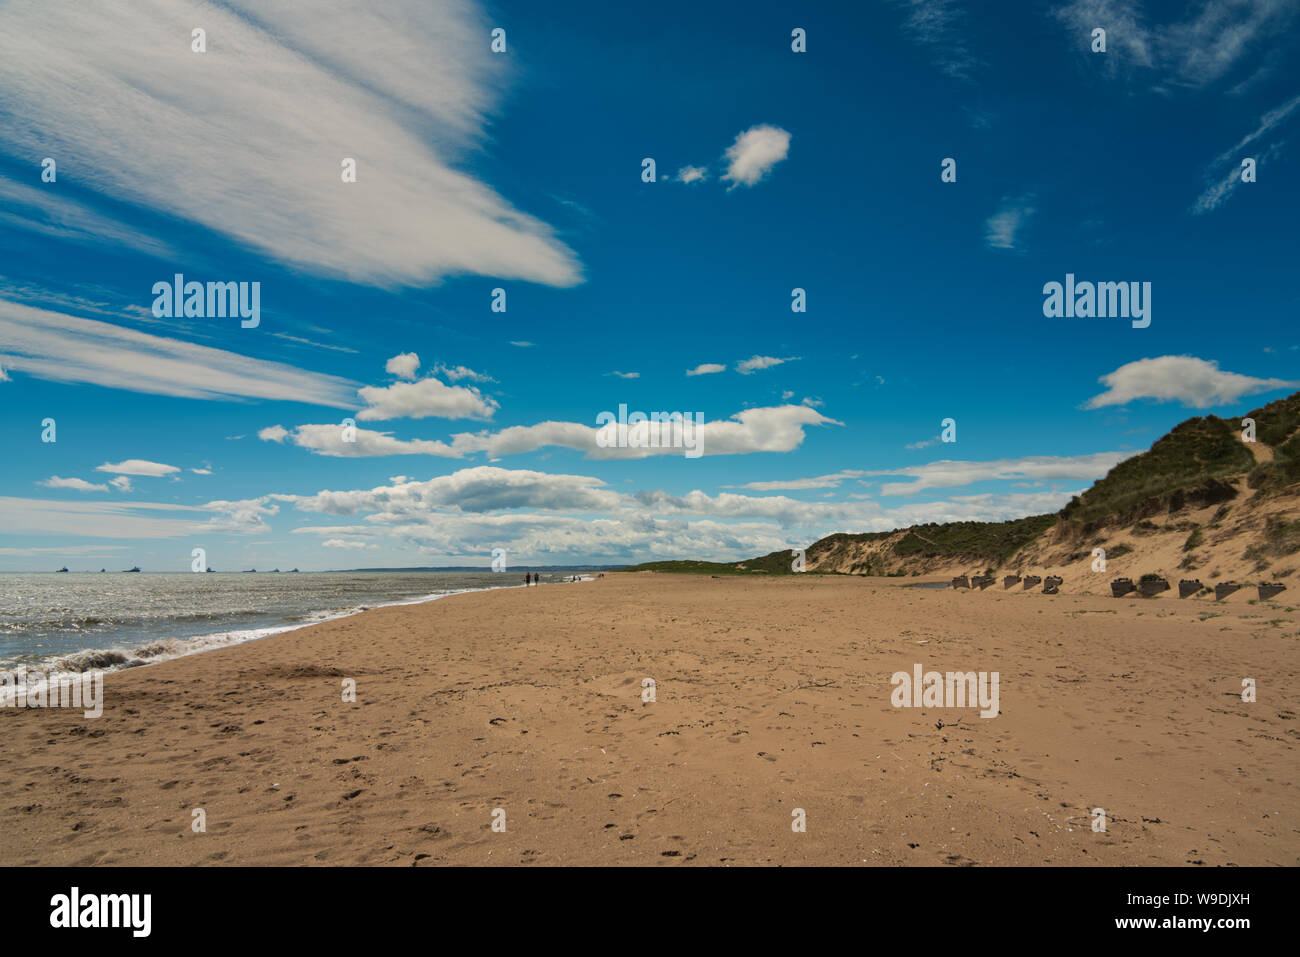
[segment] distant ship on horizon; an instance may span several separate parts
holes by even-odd
[[[57,573],[68,573],[69,569],[65,566],[57,570]]]
[[[138,565],[134,567],[123,571],[123,573],[139,573],[142,571]]]

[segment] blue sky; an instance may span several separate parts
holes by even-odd
[[[996,20],[957,0],[853,4],[661,3],[650,9],[566,0],[563,4],[331,3],[332,14],[281,2],[99,4],[0,2],[0,358],[5,464],[0,480],[0,569],[129,567],[186,571],[198,546],[216,569],[488,563],[499,546],[513,565],[748,557],[844,531],[881,530],[923,521],[998,520],[1051,511],[1189,415],[1239,413],[1300,388],[1296,290],[1300,78],[1296,6],[1283,2],[1029,4]],[[1044,317],[1044,286],[1071,273],[1078,281],[1151,283],[1151,320]],[[178,272],[191,281],[260,282],[261,319],[155,316],[153,287]],[[600,446],[596,418],[620,408],[701,415],[700,454]],[[956,442],[939,442],[942,419],[956,420]],[[1106,52],[1091,52],[1093,28],[1106,29]],[[356,159],[356,182],[342,182],[342,159]],[[1256,160],[1256,182],[1241,181],[1242,159]],[[941,182],[943,159],[956,160],[956,182]],[[805,289],[807,312],[791,311],[793,289]],[[206,52],[192,51],[192,29],[205,29]],[[806,31],[806,53],[791,50],[793,29]],[[56,442],[42,442],[44,419],[56,420]],[[643,182],[643,159],[655,159],[656,182]],[[505,30],[505,52],[491,51],[493,29]]]

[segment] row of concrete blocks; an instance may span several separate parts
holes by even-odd
[[[1169,582],[1162,578],[1141,580],[1136,587],[1130,578],[1113,579],[1111,586],[1113,597],[1122,597],[1136,590],[1142,597],[1151,597],[1170,588]],[[1259,600],[1270,599],[1286,589],[1285,584],[1278,582],[1257,584]],[[1200,581],[1183,579],[1179,583],[1179,598],[1184,598],[1201,591],[1204,587]],[[1246,586],[1235,582],[1218,583],[1214,588],[1215,599],[1219,600]]]
[[[1129,577],[1114,579],[1111,584],[1113,597],[1122,597],[1136,590],[1142,597],[1150,597],[1170,589],[1168,581],[1162,578],[1140,580],[1136,586]],[[1048,576],[1045,581],[1039,576],[1028,576],[1006,575],[1003,580],[1004,589],[1009,589],[1021,581],[1026,591],[1043,582],[1043,594],[1058,594],[1063,580],[1060,576]],[[995,583],[995,578],[989,575],[971,576],[962,575],[953,578],[950,585],[955,589],[976,587],[983,590]],[[1279,582],[1257,584],[1259,600],[1267,600],[1286,590],[1286,585]],[[1204,587],[1200,581],[1183,579],[1179,584],[1179,597],[1184,598],[1201,591]],[[1235,582],[1226,582],[1214,586],[1215,599],[1219,600],[1246,586]]]
[[[1043,594],[1059,594],[1059,587],[1064,581],[1060,576],[1048,576],[1045,581],[1039,576],[1024,576],[1023,581],[1023,587],[1027,590],[1043,582]],[[982,590],[994,584],[996,580],[993,576],[987,575],[968,577],[964,575],[952,578],[951,584],[954,589],[978,587]],[[1021,576],[1009,575],[1003,579],[1004,589],[1009,589],[1015,584],[1022,581]]]

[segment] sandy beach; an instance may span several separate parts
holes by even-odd
[[[102,718],[65,710],[0,709],[0,864],[642,865],[1294,865],[1300,862],[1300,804],[1295,787],[1300,617],[1287,600],[1253,603],[1001,591],[929,590],[898,580],[802,575],[776,579],[612,573],[594,582],[464,594],[420,605],[382,608],[226,649],[107,675]],[[975,708],[892,707],[890,675],[926,669],[999,673],[1000,714],[982,719]],[[1256,679],[1258,701],[1242,702],[1242,678]],[[1091,828],[1095,807],[1105,809],[1106,831]],[[193,811],[202,808],[207,831],[192,831]],[[342,700],[347,678],[356,681],[356,703]],[[654,702],[642,701],[645,678],[654,679]],[[792,830],[797,808],[806,816],[806,832]],[[493,831],[495,809],[504,811],[504,831]]]

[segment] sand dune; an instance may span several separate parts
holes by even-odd
[[[1159,599],[915,589],[895,580],[802,576],[774,579],[612,574],[597,582],[462,595],[419,606],[385,608],[219,651],[107,676],[103,718],[51,710],[0,710],[0,864],[916,864],[1295,864],[1300,862],[1300,806],[1295,787],[1300,617],[1287,601],[1224,606]],[[892,708],[890,675],[918,663],[929,669],[1000,672],[1000,715],[986,720],[966,708]],[[1258,702],[1240,700],[1244,677],[1257,680]],[[357,703],[342,701],[343,679],[356,679]],[[1090,812],[1105,808],[1107,830],[1093,832]],[[190,830],[195,807],[206,813],[206,834]],[[806,812],[806,833],[791,830],[795,808]],[[655,681],[656,701],[642,702],[646,677]],[[505,810],[505,832],[491,830],[496,808]]]

